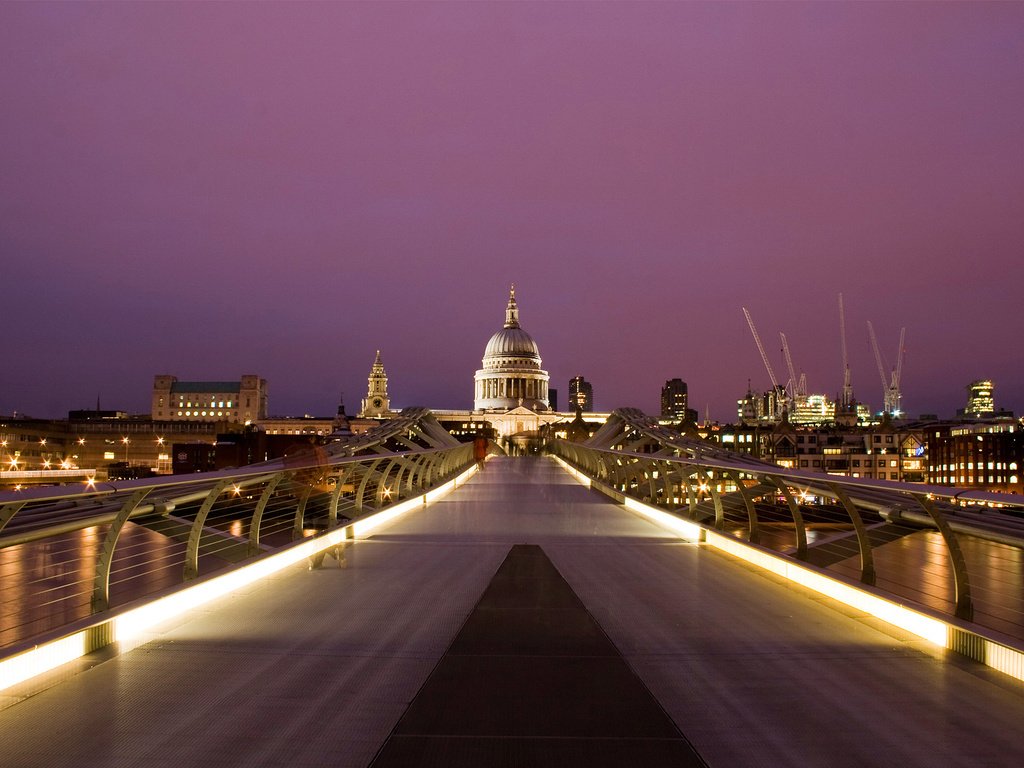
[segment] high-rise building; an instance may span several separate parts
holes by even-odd
[[[173,375],[157,375],[154,379],[151,415],[157,421],[230,422],[249,422],[267,418],[267,381],[256,375],[243,375],[239,381],[180,381]]]
[[[972,382],[967,386],[968,396],[967,406],[964,410],[964,415],[971,416],[991,415],[995,412],[994,395],[994,383],[990,380],[977,380]]]
[[[576,376],[569,381],[569,406],[574,410],[578,409],[588,413],[594,411],[594,404],[593,387],[583,376]]]
[[[688,407],[688,390],[686,382],[677,377],[666,381],[661,391],[661,416],[662,420],[682,421],[686,418]]]

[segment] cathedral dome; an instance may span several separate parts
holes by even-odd
[[[536,342],[519,324],[518,308],[513,287],[510,291],[504,326],[490,338],[485,348],[481,369],[476,373],[474,404],[475,410],[510,410],[520,405],[535,410],[548,410],[548,374],[540,368],[542,362]]]
[[[499,357],[524,357],[535,358],[539,367],[540,359],[538,347],[532,337],[519,326],[503,328],[493,335],[486,346],[484,354],[484,363],[486,367],[488,358]]]

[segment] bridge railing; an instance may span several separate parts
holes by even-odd
[[[359,535],[361,520],[446,484],[473,462],[473,445],[459,444],[420,412],[399,425],[386,424],[375,437],[364,435],[284,459],[244,468],[112,483],[93,483],[75,488],[38,488],[0,495],[0,654],[41,633],[259,557],[283,549],[302,539],[341,529],[346,539]]]
[[[587,444],[554,440],[549,449],[615,496],[631,498],[791,560],[954,617],[979,624],[1019,640],[1024,638],[1024,499],[1010,495],[830,475],[783,468],[720,449],[711,443],[686,437],[662,427],[638,410],[626,409],[615,412]]]

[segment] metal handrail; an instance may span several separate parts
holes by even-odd
[[[41,576],[22,585],[18,608],[24,614],[52,602],[53,614],[81,614],[110,609],[112,574],[117,570],[118,544],[126,523],[130,521],[184,544],[184,552],[176,556],[184,582],[211,570],[211,556],[235,563],[267,552],[267,537],[281,544],[307,535],[310,529],[329,530],[361,516],[440,486],[473,463],[473,448],[432,427],[433,416],[417,408],[406,418],[397,419],[377,432],[332,445],[315,456],[279,460],[237,469],[100,484],[86,488],[50,488],[0,495],[0,549],[17,545],[48,547],[40,552],[57,551],[71,578],[71,587],[57,594]],[[92,526],[101,526],[102,545],[87,556],[71,551],[60,537]],[[225,529],[229,518],[249,533],[240,537]],[[167,570],[169,563],[154,555],[153,572]],[[144,565],[132,578],[151,573]],[[401,446],[402,450],[387,450],[390,444]]]

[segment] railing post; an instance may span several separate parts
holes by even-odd
[[[2,531],[9,521],[13,518],[15,514],[27,504],[27,501],[20,501],[16,502],[11,502],[0,507],[0,531]]]
[[[967,621],[973,621],[973,605],[969,577],[965,559],[956,537],[944,515],[936,509],[931,500],[920,494],[912,494],[915,499],[931,518],[935,524],[946,545],[954,576],[955,598],[955,616]]]
[[[91,602],[91,609],[93,613],[108,610],[110,602],[110,575],[114,551],[121,532],[125,523],[141,502],[153,488],[138,489],[126,500],[117,513],[108,530],[97,559]]]
[[[861,571],[861,582],[870,585],[875,585],[876,576],[870,542],[862,519],[857,509],[843,489],[837,483],[831,483],[830,487],[847,512],[853,524],[859,547]]]
[[[807,560],[807,542],[806,527],[799,506],[793,497],[786,483],[780,478],[776,476],[766,475],[764,479],[779,488],[785,499],[793,520],[796,536],[797,550],[796,555],[799,560]]]
[[[302,491],[297,503],[293,523],[292,537],[294,541],[302,538],[302,534],[304,529],[304,515],[306,506],[314,488],[311,483]]]
[[[725,472],[723,470],[723,475],[731,476],[735,483],[739,494],[744,504],[748,518],[748,528],[749,526],[748,540],[752,543],[759,543],[760,537],[757,514],[753,502],[744,485],[739,471]]]
[[[361,480],[358,488],[355,494],[355,508],[356,512],[361,512],[363,507],[363,496],[367,485],[371,476],[383,459],[376,459],[371,463],[369,467],[364,467],[365,473]]]
[[[269,480],[254,509],[254,513],[250,522],[248,553],[250,557],[260,553],[260,531],[263,514],[271,496],[284,476],[283,472],[274,476]]]
[[[711,472],[705,471],[704,474],[706,478],[708,490],[713,502],[715,513],[715,522],[714,526],[716,530],[724,530],[725,526],[724,517],[724,510],[720,494],[716,487],[714,478]]]
[[[343,481],[345,473],[344,469],[341,469],[336,476],[336,481],[334,489],[332,489],[328,507],[328,529],[333,530],[337,525],[339,499],[343,491]]]
[[[231,480],[222,480],[215,485],[208,494],[199,510],[191,528],[186,549],[184,572],[183,580],[187,581],[198,577],[198,551],[203,529],[208,515],[218,497],[231,482]]]

